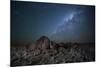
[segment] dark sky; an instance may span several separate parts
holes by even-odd
[[[40,37],[44,35],[57,42],[94,42],[95,38],[95,7],[93,6],[74,5],[64,4],[52,4],[48,3],[30,2],[16,1],[12,1],[11,4],[11,40],[17,42],[29,42],[37,40]]]

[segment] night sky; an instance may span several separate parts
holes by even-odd
[[[48,37],[50,38],[48,39],[58,42],[95,42],[95,7],[93,6],[74,5],[68,4],[52,4],[48,3],[30,2],[16,1],[12,1],[11,4],[11,41],[16,42],[30,42],[35,41],[40,37],[44,35]]]

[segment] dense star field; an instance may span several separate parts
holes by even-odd
[[[15,1],[11,1],[11,66],[35,65],[48,64],[66,63],[77,62],[82,62],[95,61],[95,6],[87,5],[83,5],[65,4],[49,3],[31,2]]]
[[[22,42],[20,43],[27,42],[32,42],[36,40],[38,38],[44,35],[49,37],[51,39],[56,41],[57,42],[89,42],[94,42],[95,36],[95,10],[94,6],[88,6],[76,5],[56,4],[42,3],[32,2],[28,2],[12,1],[11,8],[11,25],[12,41],[15,42]]]

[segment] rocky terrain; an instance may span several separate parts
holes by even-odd
[[[93,43],[57,43],[53,41],[49,40],[49,38],[45,36],[43,36],[41,37],[34,43],[29,44],[24,46],[11,46],[11,66],[19,66],[34,65],[50,64],[68,63],[77,62],[84,62],[95,61],[95,44]]]

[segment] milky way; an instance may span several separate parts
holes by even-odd
[[[12,0],[11,9],[11,37],[13,38],[11,38],[13,42],[31,42],[36,41],[39,37],[43,36],[47,36],[48,37],[52,40],[59,42],[94,42],[95,40],[95,7],[93,6],[80,5],[64,4],[53,4],[47,3],[31,2],[13,1]]]
[[[55,34],[60,33],[66,31],[66,29],[69,30],[73,29],[72,28],[73,22],[69,22],[75,19],[74,18],[78,15],[76,14],[81,14],[83,12],[81,11],[78,12],[73,12],[64,18],[64,21],[58,24],[58,25],[54,31],[53,33],[52,31],[52,35]]]

